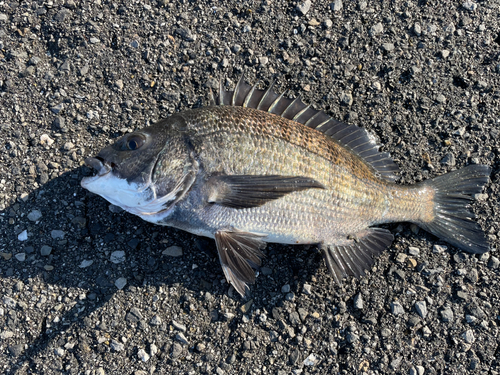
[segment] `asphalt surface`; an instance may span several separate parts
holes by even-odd
[[[500,166],[500,1],[293,1],[223,2],[191,1],[0,1],[0,373],[11,374],[500,374],[500,275],[498,247],[500,242],[499,170]],[[388,226],[397,239],[362,280],[348,280],[342,288],[336,287],[315,247],[270,245],[250,299],[241,299],[224,280],[213,242],[177,230],[154,226],[120,210],[80,187],[81,177],[93,174],[82,162],[117,137],[184,109],[203,105],[219,80],[230,89],[244,72],[249,84],[261,80],[264,87],[275,79],[277,92],[286,90],[339,119],[368,128],[401,167],[400,183],[414,183],[472,163],[492,166],[491,182],[472,204],[491,244],[491,252],[481,255],[466,254],[414,226],[403,223]]]

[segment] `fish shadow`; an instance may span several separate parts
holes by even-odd
[[[197,298],[202,299],[208,293],[218,295],[226,294],[244,305],[251,297],[255,308],[263,307],[271,295],[274,304],[281,305],[286,298],[286,294],[280,292],[283,285],[289,284],[291,292],[297,294],[299,286],[311,278],[321,263],[321,256],[314,248],[306,249],[302,246],[285,246],[272,244],[265,250],[264,267],[272,268],[271,274],[259,273],[256,285],[251,285],[251,295],[241,299],[235,290],[226,283],[219,262],[214,241],[194,236],[183,231],[151,224],[109,205],[104,199],[80,187],[81,178],[92,173],[87,167],[80,167],[52,179],[26,196],[11,203],[5,210],[4,219],[0,222],[6,234],[4,255],[0,260],[0,280],[9,280],[5,295],[17,300],[23,300],[23,293],[30,293],[39,312],[39,318],[31,329],[26,331],[33,332],[22,343],[26,348],[15,354],[10,352],[11,368],[9,374],[22,373],[26,368],[37,369],[36,357],[57,342],[59,337],[69,330],[89,329],[90,315],[107,304],[119,293],[126,293],[144,285],[155,290],[181,283]],[[7,328],[15,332],[27,305],[18,303],[13,307],[7,307],[5,317]],[[182,247],[183,256],[173,257],[162,253],[171,246]],[[49,287],[47,291],[37,290],[40,283]],[[125,280],[127,284],[120,290],[118,285]],[[21,241],[24,230],[28,239]]]

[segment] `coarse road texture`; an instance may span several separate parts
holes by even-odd
[[[500,275],[498,247],[500,243],[499,169],[500,165],[500,2],[459,0],[329,1],[219,1],[0,0],[0,374],[19,374],[500,374]],[[242,300],[224,280],[213,242],[179,231],[148,224],[79,187],[81,178],[92,173],[82,161],[121,135],[184,109],[202,105],[219,80],[230,89],[244,72],[249,83],[262,82],[263,88],[276,78],[277,91],[288,91],[336,118],[368,128],[401,167],[400,183],[414,183],[469,164],[487,164],[493,167],[491,182],[472,204],[494,250],[484,255],[469,255],[406,223],[388,226],[397,239],[364,278],[336,287],[315,247],[270,245],[251,298]]]

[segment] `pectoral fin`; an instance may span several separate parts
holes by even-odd
[[[323,185],[314,179],[306,177],[291,177],[276,175],[219,175],[210,177],[207,182],[208,198],[208,203],[216,203],[227,207],[236,208],[250,208],[260,206],[268,202],[282,197],[287,194],[312,188],[325,189]]]
[[[247,284],[253,284],[255,281],[255,272],[252,267],[256,268],[261,265],[261,259],[265,255],[260,251],[267,245],[262,239],[263,235],[241,231],[231,228],[229,229],[220,230],[215,233],[215,239],[220,260],[226,279],[238,292],[241,296],[245,296],[246,292],[248,288]]]

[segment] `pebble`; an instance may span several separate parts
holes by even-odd
[[[301,322],[300,317],[298,313],[294,311],[289,314],[289,320],[291,324],[295,326],[300,324]]]
[[[144,318],[143,317],[139,309],[133,306],[127,314],[125,318],[128,322],[135,323],[140,321]]]
[[[353,344],[359,341],[359,335],[356,335],[358,334],[352,332],[348,332],[346,336],[346,339],[348,343]]]
[[[172,358],[177,358],[181,356],[183,350],[181,345],[179,343],[175,342],[172,346],[172,350],[171,354]]]
[[[478,5],[472,1],[466,0],[468,1],[463,2],[462,7],[471,12],[475,11],[477,9]]]
[[[150,323],[150,325],[155,326],[160,326],[162,322],[162,320],[159,315],[155,315],[151,318]]]
[[[304,284],[303,287],[303,293],[309,295],[313,294],[312,293],[312,289],[311,291],[312,286],[308,284]]]
[[[35,222],[39,220],[42,216],[42,213],[38,210],[34,210],[30,212],[27,217],[28,217],[29,220]]]
[[[12,338],[14,336],[14,332],[10,331],[3,331],[1,332],[0,333],[0,339],[4,340],[7,339]]]
[[[92,37],[89,39],[90,43],[95,44],[101,43],[100,42],[100,40],[98,38]]]
[[[63,145],[63,149],[66,151],[69,151],[75,148],[74,144],[71,142],[67,142]]]
[[[147,362],[150,358],[150,356],[144,349],[140,349],[137,354],[140,360],[144,361],[142,362]]]
[[[408,253],[413,256],[418,256],[420,251],[419,248],[413,247],[409,247],[408,249]]]
[[[6,253],[0,252],[0,256],[5,260],[10,260],[12,257],[12,253]]]
[[[394,50],[395,48],[394,44],[392,43],[384,43],[383,45],[382,43],[382,47],[386,52],[390,52]]]
[[[479,275],[477,269],[473,269],[467,274],[467,278],[473,283],[477,283],[479,279]]]
[[[306,15],[309,11],[311,7],[311,1],[309,0],[305,0],[307,1],[301,2],[298,4],[297,4],[296,8],[298,11],[302,16]]]
[[[421,34],[421,27],[419,23],[415,23],[413,27],[413,32],[418,36],[422,35]]]
[[[422,319],[425,319],[428,313],[427,306],[425,301],[417,301],[414,306],[416,311]]]
[[[452,153],[448,153],[442,158],[441,163],[441,164],[446,165],[451,167],[455,166],[456,162],[455,157]]]
[[[281,291],[283,293],[289,293],[291,288],[290,289],[290,285],[288,284],[284,284],[286,285],[282,286]]]
[[[496,256],[491,256],[491,257],[488,263],[488,267],[492,268],[493,269],[498,269],[500,265],[500,261],[499,258],[495,257]]]
[[[17,302],[12,298],[8,296],[4,296],[2,299],[3,304],[8,308],[11,309],[15,309]]]
[[[248,313],[249,312],[251,307],[252,307],[253,301],[252,299],[250,300],[240,307],[241,312],[244,314]]]
[[[446,58],[450,55],[450,51],[448,50],[441,50],[440,55],[441,53],[441,57],[444,59]]]
[[[379,22],[371,27],[369,33],[371,36],[375,36],[382,33],[384,31],[384,27],[383,27],[382,23]]]
[[[330,5],[331,10],[335,11],[339,11],[342,10],[343,6],[342,0],[334,0]]]
[[[123,80],[120,79],[115,81],[114,86],[118,88],[120,90],[122,90],[124,86],[124,84]]]
[[[26,253],[19,253],[15,255],[15,257],[18,261],[22,262],[26,260]]]
[[[115,286],[120,290],[121,290],[125,287],[127,283],[127,279],[123,277],[119,277],[115,282]]]
[[[316,354],[312,353],[304,360],[303,364],[306,366],[314,366],[316,364],[317,360]]]
[[[403,307],[399,302],[396,301],[391,303],[391,310],[392,314],[397,315],[401,315],[405,313],[405,311]]]
[[[380,91],[382,90],[382,86],[381,86],[380,82],[376,81],[372,83],[372,86],[375,90]]]
[[[439,94],[436,98],[436,100],[437,102],[442,104],[446,102],[446,98],[443,94]]]
[[[19,357],[17,356],[21,355],[24,350],[24,344],[16,344],[18,345],[13,345],[8,347],[9,354],[14,357]]]
[[[110,261],[113,263],[117,264],[121,263],[125,261],[125,252],[120,250],[119,251],[115,251],[111,253],[110,257]]]
[[[175,329],[177,330],[185,333],[187,329],[185,325],[177,322],[174,320],[172,320],[172,324]]]
[[[347,106],[351,106],[353,103],[353,97],[351,93],[352,92],[342,92],[340,99],[341,100],[341,104]]]
[[[26,241],[28,239],[28,235],[27,230],[25,230],[20,233],[19,232],[18,239],[20,241]]]
[[[110,345],[111,349],[112,349],[117,352],[123,351],[124,349],[124,344],[117,341],[113,339],[112,341],[111,339]]]
[[[469,324],[473,324],[474,323],[478,320],[475,316],[467,314],[466,316],[466,320]]]
[[[59,348],[54,349],[54,352],[57,356],[62,357],[65,355],[65,351],[64,349],[59,347]]]
[[[470,329],[462,333],[462,337],[466,343],[471,344],[473,344],[475,341],[474,333],[473,330]]]
[[[65,235],[65,232],[61,230],[53,230],[52,229],[51,234],[52,239],[63,239]]]
[[[41,255],[43,256],[47,256],[51,254],[52,249],[53,248],[47,245],[43,245],[40,250]]]
[[[406,255],[408,254],[403,253],[399,253],[396,257],[396,262],[401,263],[405,263],[408,256]]]
[[[358,293],[354,298],[354,306],[355,308],[360,310],[363,309],[364,305],[364,302],[361,293]]]
[[[426,326],[422,328],[422,333],[424,337],[424,338],[428,338],[431,337],[432,331]]]
[[[269,60],[268,57],[264,56],[263,56],[259,58],[260,65],[263,66],[267,65]]]
[[[51,106],[51,111],[55,114],[59,114],[64,108],[64,107],[63,103],[59,103],[61,104],[56,105],[52,107]]]
[[[324,22],[324,26],[329,29],[330,28],[333,26],[333,21],[330,19],[326,19]]]
[[[79,268],[86,268],[92,265],[95,262],[92,260],[84,260],[80,263]]]
[[[441,316],[443,321],[445,322],[449,322],[453,321],[454,317],[454,314],[451,308],[449,307],[445,307],[444,309],[440,311]]]
[[[412,375],[424,375],[425,371],[425,368],[422,366],[412,366],[410,369],[409,374]]]
[[[183,250],[181,247],[177,246],[171,246],[167,248],[161,253],[164,255],[174,257],[179,257],[183,255]]]
[[[189,343],[187,339],[181,331],[180,333],[179,333],[175,336],[176,340],[182,343],[182,344],[189,345]]]
[[[441,245],[433,245],[433,253],[442,253],[446,251],[447,251],[447,246]]]

